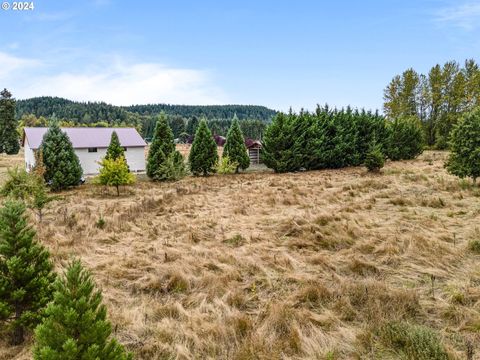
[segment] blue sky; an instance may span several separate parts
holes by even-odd
[[[218,1],[210,0],[132,1],[108,0],[58,1],[34,0],[34,11],[0,11],[2,30],[0,37],[0,87],[8,87],[17,98],[47,95],[55,95],[77,100],[104,101],[119,105],[138,103],[217,104],[231,103],[264,105],[281,110],[306,108],[311,110],[318,103],[340,107],[348,105],[370,109],[382,108],[383,89],[392,77],[409,67],[425,73],[433,65],[450,60],[463,61],[470,57],[480,62],[480,0],[382,0],[360,1],[266,0]]]

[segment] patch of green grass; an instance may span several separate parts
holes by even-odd
[[[468,244],[468,250],[469,250],[474,253],[479,254],[480,254],[480,240],[471,240]]]
[[[236,247],[238,247],[242,245],[247,241],[245,239],[242,235],[238,234],[237,234],[232,237],[224,240],[223,242],[229,245]]]
[[[429,327],[418,325],[414,325],[407,322],[398,321],[389,322],[382,326],[378,331],[378,337],[383,346],[399,355],[399,358],[414,360],[447,360],[451,358],[444,346],[438,333]]]

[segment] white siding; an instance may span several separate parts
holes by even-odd
[[[32,169],[35,164],[35,157],[34,152],[30,147],[28,141],[28,139],[25,139],[24,152],[25,162],[26,170],[29,171]]]
[[[97,152],[88,152],[88,149],[75,149],[76,154],[79,158],[84,174],[85,175],[89,175],[98,174],[100,166],[98,163],[101,159],[105,157],[107,149],[105,148],[97,148]],[[145,151],[143,147],[129,147],[125,153],[126,159],[130,169],[130,171],[134,172],[145,171]]]
[[[100,165],[98,163],[106,154],[106,148],[98,148],[96,152],[89,153],[87,149],[74,149],[79,159],[84,175],[93,175],[98,173]],[[142,147],[128,147],[125,153],[126,159],[131,172],[142,172],[146,170],[145,153],[145,149]],[[28,144],[28,140],[26,140],[24,152],[25,154],[25,164],[28,171],[34,166],[35,162],[34,153]]]

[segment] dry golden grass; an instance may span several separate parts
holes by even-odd
[[[49,247],[59,270],[71,257],[79,257],[92,272],[103,291],[116,337],[141,359],[361,359],[398,358],[380,343],[376,334],[383,324],[399,321],[428,326],[439,334],[452,357],[465,358],[468,344],[474,344],[476,359],[480,359],[478,336],[480,329],[480,257],[467,245],[473,240],[480,240],[480,190],[447,174],[443,168],[444,152],[427,152],[415,161],[388,163],[382,174],[369,174],[362,168],[287,174],[260,173],[202,178],[188,178],[176,183],[158,184],[141,181],[120,198],[107,195],[90,185],[66,192],[64,201],[52,204],[38,230],[39,239]],[[0,359],[28,359],[31,340],[24,347],[13,348],[0,344]],[[102,229],[96,225],[100,217],[106,220]]]

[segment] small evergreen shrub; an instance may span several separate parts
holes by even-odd
[[[223,151],[223,155],[229,158],[232,163],[236,163],[235,173],[238,173],[239,169],[245,170],[249,167],[250,163],[250,159],[245,144],[245,140],[241,129],[239,123],[238,119],[235,114],[231,127],[228,132],[225,145]]]
[[[105,158],[108,159],[116,160],[120,157],[125,157],[124,150],[119,141],[118,134],[114,131],[113,131],[111,136],[111,140],[108,148],[106,154]]]
[[[471,177],[476,184],[476,178],[480,177],[480,107],[475,110],[463,116],[453,130],[451,134],[451,139],[450,144],[451,152],[445,166],[448,172],[461,178]]]
[[[206,176],[211,173],[215,173],[215,168],[218,158],[217,145],[209,128],[205,119],[202,119],[198,126],[189,156],[190,169],[193,174]]]
[[[159,181],[177,181],[181,179],[187,175],[188,171],[183,157],[180,152],[176,151],[170,153],[165,162],[161,164],[154,175],[154,178]]]
[[[377,144],[373,145],[372,145],[370,149],[367,153],[365,157],[365,165],[368,170],[369,171],[374,172],[378,172],[384,166],[385,162],[385,158],[381,150],[381,147]]]
[[[53,300],[47,307],[45,311],[46,315],[45,320],[35,329],[35,343],[33,351],[33,359],[38,360],[63,359],[98,359],[121,360],[132,359],[132,355],[126,352],[122,345],[111,337],[111,325],[107,318],[106,308],[102,303],[101,291],[97,290],[90,273],[84,269],[79,261],[74,261],[67,268],[64,276],[56,281],[54,285],[55,290]]]
[[[152,180],[156,181],[165,180],[164,175],[163,177],[162,172],[158,169],[163,166],[167,161],[171,154],[175,152],[175,147],[173,133],[168,124],[165,113],[161,113],[156,124],[153,138],[149,150],[147,161],[147,174]]]
[[[229,157],[224,155],[217,163],[216,168],[217,173],[222,175],[227,174],[231,174],[235,173],[237,168],[238,168],[238,163],[236,162],[231,161]]]

